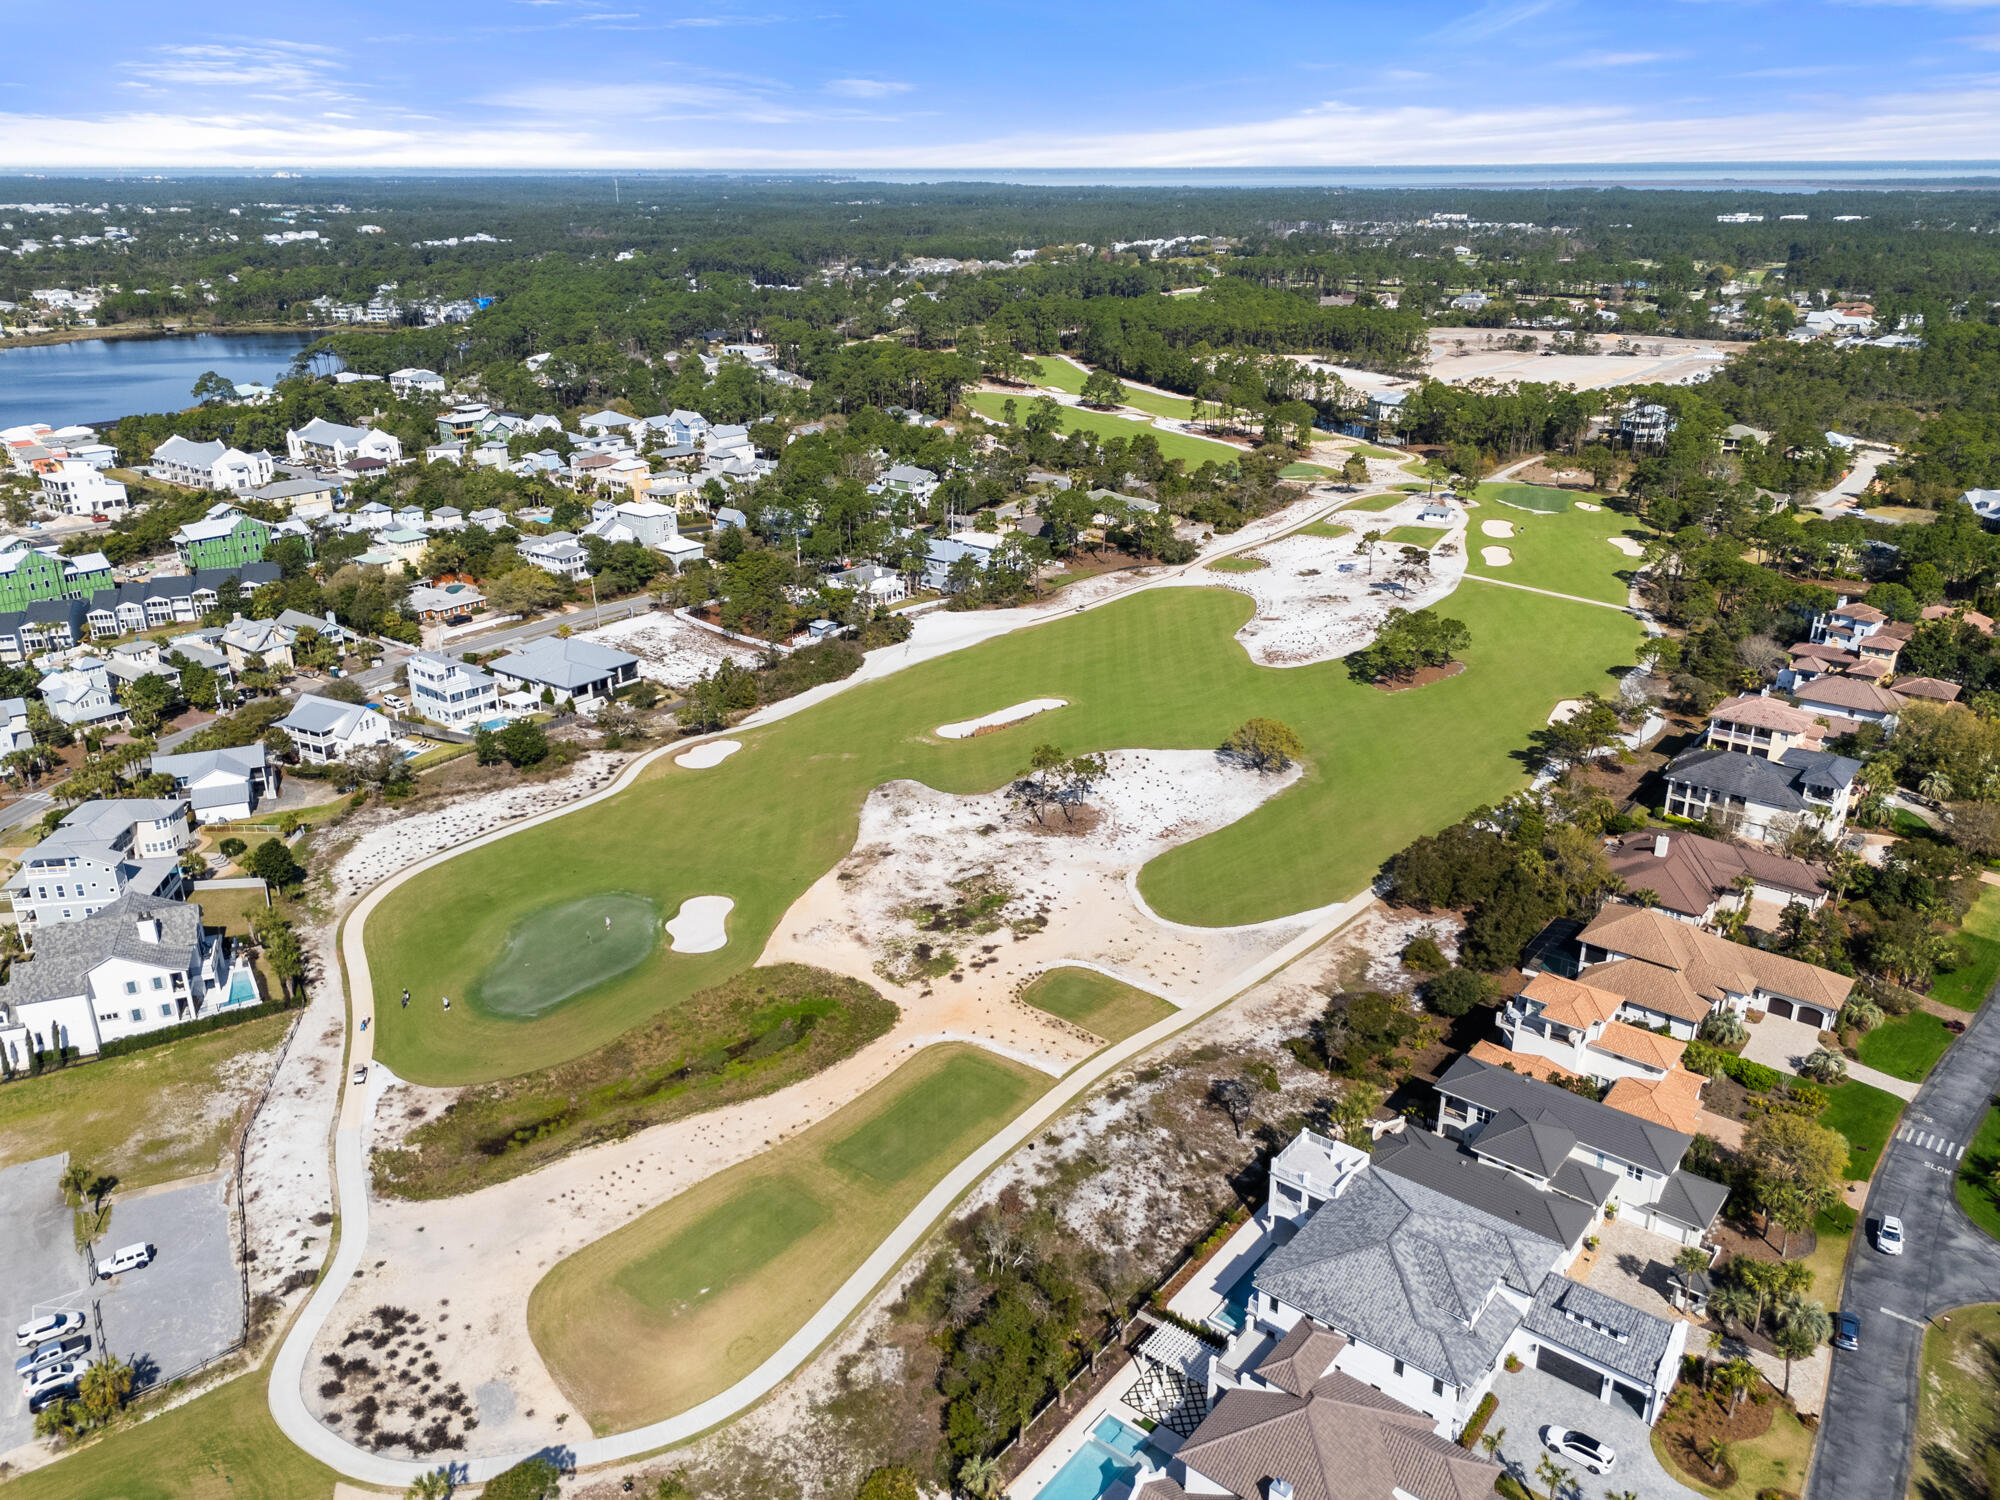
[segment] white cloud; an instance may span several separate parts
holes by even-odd
[[[1670,51],[1590,51],[1576,57],[1559,60],[1558,66],[1575,69],[1609,69],[1631,67],[1684,59],[1687,53]]]
[[[279,41],[217,42],[159,45],[144,56],[120,65],[124,83],[140,88],[182,91],[277,89],[308,100],[347,99],[353,97],[337,54],[323,46]]]
[[[1488,0],[1468,15],[1431,33],[1433,40],[1465,42],[1483,41],[1534,19],[1555,8],[1561,0]]]
[[[910,91],[913,86],[907,82],[854,77],[832,79],[824,85],[827,92],[853,98],[873,99],[886,97]]]

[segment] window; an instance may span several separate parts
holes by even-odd
[[[133,1023],[139,1023],[143,1021],[143,1011],[135,1007],[130,1012],[130,1018]]]
[[[1443,1397],[1445,1393],[1445,1382],[1440,1378],[1433,1378],[1432,1385],[1433,1394],[1437,1397]]]
[[[138,986],[136,981],[128,980],[123,984],[124,992],[130,995],[138,994]]]
[[[171,1019],[174,1014],[174,1007],[170,1004],[163,1004],[159,1006],[159,1011],[162,1018]]]
[[[1402,1377],[1405,1372],[1404,1360],[1396,1359],[1393,1363],[1393,1372],[1395,1376]]]
[[[1628,1179],[1635,1181],[1643,1181],[1646,1176],[1645,1170],[1641,1167],[1634,1165],[1627,1165],[1626,1172]]]
[[[155,991],[161,990],[165,987],[163,978],[157,975],[152,978],[150,988]]]

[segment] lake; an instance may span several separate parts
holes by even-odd
[[[199,333],[140,338],[91,339],[51,345],[0,348],[0,429],[40,421],[56,427],[79,423],[105,427],[124,415],[182,410],[192,404],[191,388],[200,374],[212,369],[237,382],[273,383],[288,367],[294,354],[318,336],[304,333]]]

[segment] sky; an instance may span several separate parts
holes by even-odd
[[[1129,167],[1575,162],[1985,160],[2000,158],[2000,0],[1662,0],[1616,5],[1582,0],[1400,0],[1400,4],[1051,0],[828,3],[818,0],[321,0],[308,5],[90,0],[62,28],[72,55],[9,68],[0,84],[0,168],[543,169]]]

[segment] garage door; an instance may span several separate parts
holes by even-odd
[[[1615,1404],[1621,1404],[1629,1408],[1633,1414],[1643,1420],[1646,1416],[1648,1402],[1646,1394],[1640,1390],[1623,1382],[1613,1379],[1612,1384],[1612,1392]]]
[[[1792,1018],[1793,1014],[1792,1001],[1778,998],[1771,998],[1768,1003],[1768,1009],[1771,1014],[1784,1018]]]
[[[1825,1029],[1828,1023],[1827,1013],[1817,1008],[1801,1004],[1796,1007],[1795,1014],[1796,1019],[1811,1026],[1817,1030]]]
[[[1604,1379],[1597,1370],[1542,1345],[1537,1353],[1536,1368],[1590,1393],[1594,1397],[1600,1397]]]

